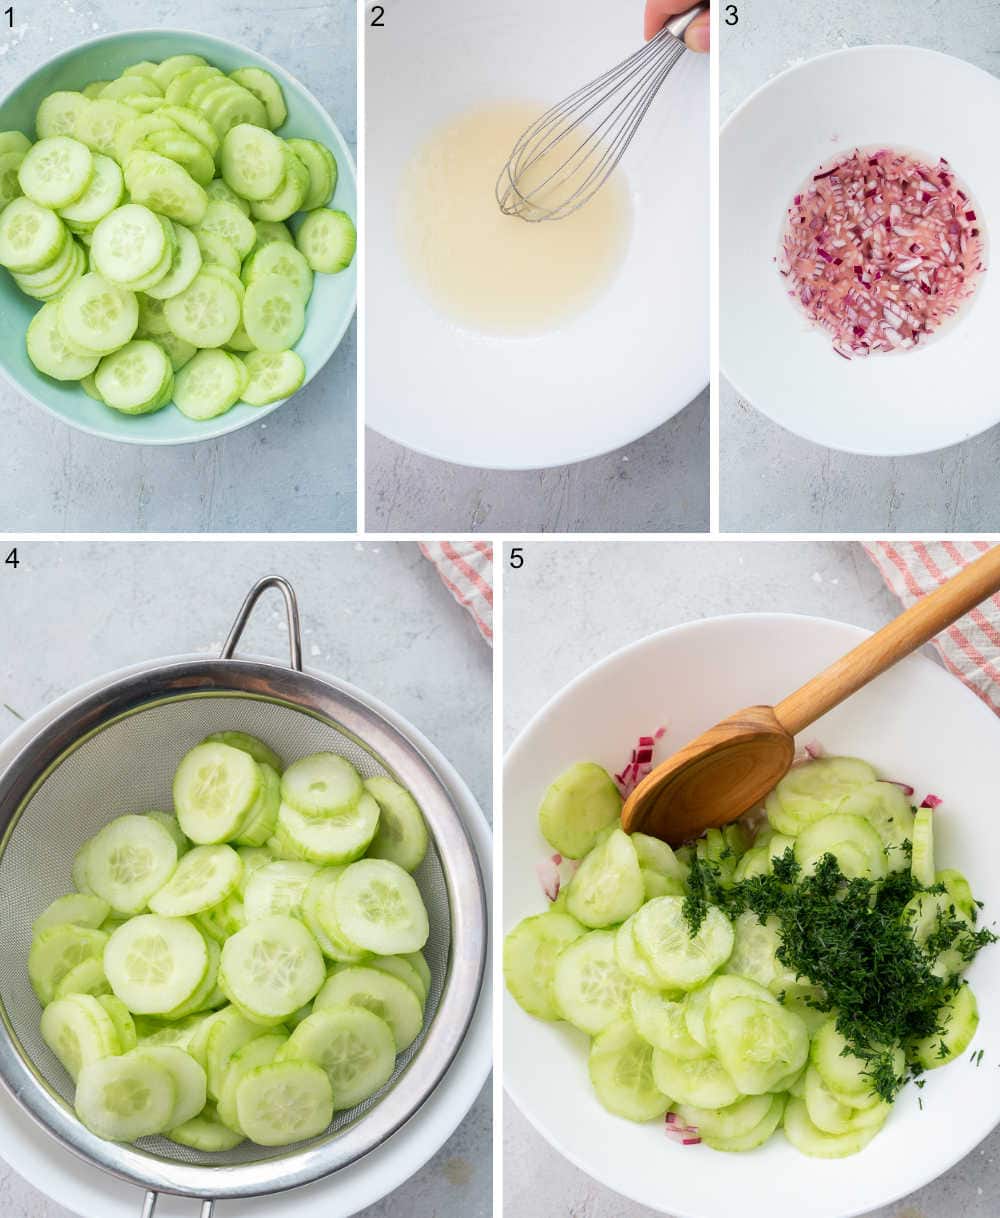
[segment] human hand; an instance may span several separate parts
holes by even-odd
[[[645,38],[649,40],[659,32],[670,17],[687,10],[692,6],[692,0],[646,0],[644,27]],[[710,13],[706,11],[701,13],[688,25],[684,36],[687,46],[694,51],[708,51],[710,34]]]

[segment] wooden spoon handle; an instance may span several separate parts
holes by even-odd
[[[1000,546],[994,546],[958,574],[911,606],[895,619],[782,701],[774,709],[778,720],[791,735],[795,735],[906,656],[917,650],[954,622],[1000,590]]]

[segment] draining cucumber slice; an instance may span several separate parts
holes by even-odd
[[[81,993],[53,1000],[43,1011],[41,1019],[41,1035],[74,1082],[84,1066],[105,1057],[120,1054],[121,1048],[114,1024],[107,1012],[95,997]]]
[[[347,966],[334,972],[316,996],[313,1007],[314,1016],[327,1008],[362,1007],[385,1021],[391,1029],[397,1052],[404,1052],[419,1035],[423,1022],[423,1006],[411,988],[398,978],[378,969],[367,966]]]
[[[271,1064],[289,1038],[284,1032],[269,1033],[258,1027],[257,1035],[232,1054],[226,1066],[218,1097],[218,1114],[223,1123],[236,1131],[239,1127],[236,1099],[239,1085],[250,1072],[260,1066]]]
[[[220,983],[228,998],[247,1015],[265,1025],[277,1025],[315,996],[325,980],[325,968],[321,953],[312,936],[298,920],[285,915],[273,915],[251,923],[226,941],[222,951]]]
[[[237,840],[241,845],[252,846],[262,846],[274,832],[277,823],[280,804],[280,778],[276,769],[266,762],[257,761],[261,773],[262,785],[258,798]]]
[[[299,1060],[289,1060],[258,1067],[250,1072],[238,1085],[236,1107],[240,1126],[251,1140],[262,1146],[286,1145],[316,1136],[324,1131],[332,1119],[334,1109],[332,1089],[328,1075],[322,1067],[312,1062]]]
[[[376,776],[365,780],[365,788],[378,804],[379,814],[377,831],[368,848],[368,857],[388,859],[412,874],[425,858],[429,842],[426,824],[418,804],[409,791],[393,780],[384,776]]]
[[[98,928],[111,911],[107,902],[96,896],[87,894],[73,893],[58,898],[49,904],[46,908],[35,920],[32,927],[33,934],[36,935],[52,926],[68,923],[90,928]]]
[[[60,924],[44,930],[33,938],[28,958],[28,977],[41,1004],[46,1005],[54,999],[58,985],[69,972],[83,961],[92,958],[101,959],[110,937],[102,931],[68,924]]]
[[[169,1130],[165,1135],[171,1141],[205,1153],[216,1153],[231,1150],[244,1141],[244,1136],[228,1127],[219,1118],[214,1104],[208,1103],[200,1115],[178,1127]]]
[[[365,791],[353,807],[336,813],[321,815],[308,815],[285,803],[279,806],[276,836],[289,844],[297,857],[313,862],[333,864],[351,863],[363,855],[374,837],[379,820],[379,807],[373,797]]]
[[[429,932],[428,917],[419,889],[410,875],[391,861],[378,859],[364,859],[348,866],[337,882],[333,893],[337,920],[344,936],[351,942],[378,955],[395,955],[420,950],[426,942]]]
[[[335,814],[353,808],[363,793],[362,780],[356,769],[344,758],[334,753],[316,753],[298,760],[288,767],[282,776],[282,799],[306,815],[318,816]]]
[[[78,1077],[75,1104],[77,1114],[84,1125],[93,1133],[113,1141],[128,1142],[165,1131],[177,1100],[177,1090],[173,1075],[160,1063],[144,1055],[140,1049],[121,1056],[107,1057],[84,1065]]]
[[[115,819],[99,831],[92,840],[87,856],[87,879],[92,890],[109,904],[114,911],[126,915],[138,913],[146,907],[149,899],[169,878],[177,864],[177,848],[174,840],[163,826],[145,816],[127,815]]]
[[[164,1128],[172,1129],[198,1116],[205,1107],[206,1099],[206,1074],[200,1065],[183,1049],[177,1046],[159,1045],[146,1045],[136,1051],[144,1060],[153,1062],[167,1072],[173,1080],[175,1089],[175,1103]]]
[[[337,919],[334,902],[336,884],[343,871],[344,867],[322,867],[314,874],[305,892],[302,903],[302,913],[304,920],[316,939],[324,955],[334,961],[348,964],[361,962],[372,954],[345,939]]]
[[[186,754],[176,772],[173,787],[175,809],[181,828],[192,841],[201,844],[215,844],[236,838],[249,817],[259,793],[262,780],[258,766],[247,753],[225,744],[212,742],[200,744]],[[192,381],[191,373],[200,357],[196,357],[179,375],[176,391],[179,399],[185,386],[190,389]]]
[[[392,1030],[386,1021],[364,1007],[355,1005],[340,1007],[330,1006],[315,1010],[300,1023],[278,1054],[278,1060],[306,1060],[321,1066],[331,1082],[334,1111],[350,1109],[378,1091],[390,1078],[394,1070],[397,1048]]]
[[[169,917],[188,916],[211,908],[224,901],[237,890],[242,873],[242,862],[234,849],[226,844],[196,846],[183,856],[169,881],[153,895],[149,903],[152,912]]]
[[[105,948],[104,967],[114,994],[135,1014],[168,1015],[174,1012],[194,994],[202,984],[209,966],[209,953],[206,941],[193,924],[182,918],[166,918],[151,913],[131,919],[114,932]]]
[[[247,882],[244,894],[244,906],[247,922],[254,922],[278,913],[296,917],[301,916],[304,896],[308,885],[317,871],[317,865],[302,861],[276,861],[257,868]]]
[[[60,999],[70,995],[88,995],[97,996],[111,992],[101,960],[94,956],[82,961],[67,972],[57,985],[55,991],[55,998]]]

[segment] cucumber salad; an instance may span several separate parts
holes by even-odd
[[[329,209],[339,175],[333,152],[315,140],[277,136],[288,117],[281,85],[261,67],[243,67],[227,75],[197,55],[176,55],[161,63],[134,63],[115,81],[94,81],[81,92],[61,91],[47,96],[36,113],[34,144],[20,131],[0,132],[0,261],[23,293],[43,303],[26,330],[27,355],[37,371],[60,382],[79,382],[90,396],[121,413],[142,416],[174,403],[185,416],[200,421],[218,417],[240,401],[259,407],[291,396],[305,380],[305,365],[293,349],[304,331],[314,272],[336,274],[350,265],[356,249],[355,223],[344,211]]]
[[[41,1006],[41,1034],[76,1086],[75,1107],[82,1124],[101,1137],[126,1143],[155,1133],[203,1152],[227,1151],[245,1140],[276,1147],[320,1135],[338,1112],[352,1108],[386,1085],[398,1058],[420,1035],[432,976],[422,953],[429,932],[427,912],[412,873],[424,858],[429,839],[422,813],[409,792],[386,776],[363,780],[349,762],[332,752],[303,757],[285,768],[268,744],[239,732],[222,732],[197,745],[181,760],[173,784],[174,810],[116,817],[83,845],[73,862],[73,892],[55,900],[36,920],[26,969]]]
[[[593,762],[574,765],[548,789],[539,812],[540,830],[557,853],[538,871],[551,903],[548,911],[521,921],[505,938],[503,975],[518,1005],[537,1019],[566,1021],[591,1038],[588,1067],[596,1097],[610,1113],[634,1121],[664,1120],[671,1140],[733,1152],[753,1150],[781,1129],[791,1145],[809,1156],[836,1158],[860,1152],[881,1130],[904,1083],[963,1055],[979,1025],[976,1000],[962,972],[995,934],[978,926],[980,907],[960,871],[936,868],[933,837],[936,796],[914,809],[910,787],[880,779],[870,764],[853,758],[818,756],[792,767],[757,814],[674,850],[661,840],[620,829],[621,793],[609,774]],[[572,877],[561,885],[560,868]]]

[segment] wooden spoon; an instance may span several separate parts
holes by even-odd
[[[921,647],[956,620],[1000,590],[1000,546],[995,546],[943,585],[922,599],[775,706],[752,706],[727,717],[671,756],[643,779],[625,801],[621,824],[627,832],[641,831],[676,845],[738,818],[764,798],[791,767],[795,752],[794,736],[905,657]]]

